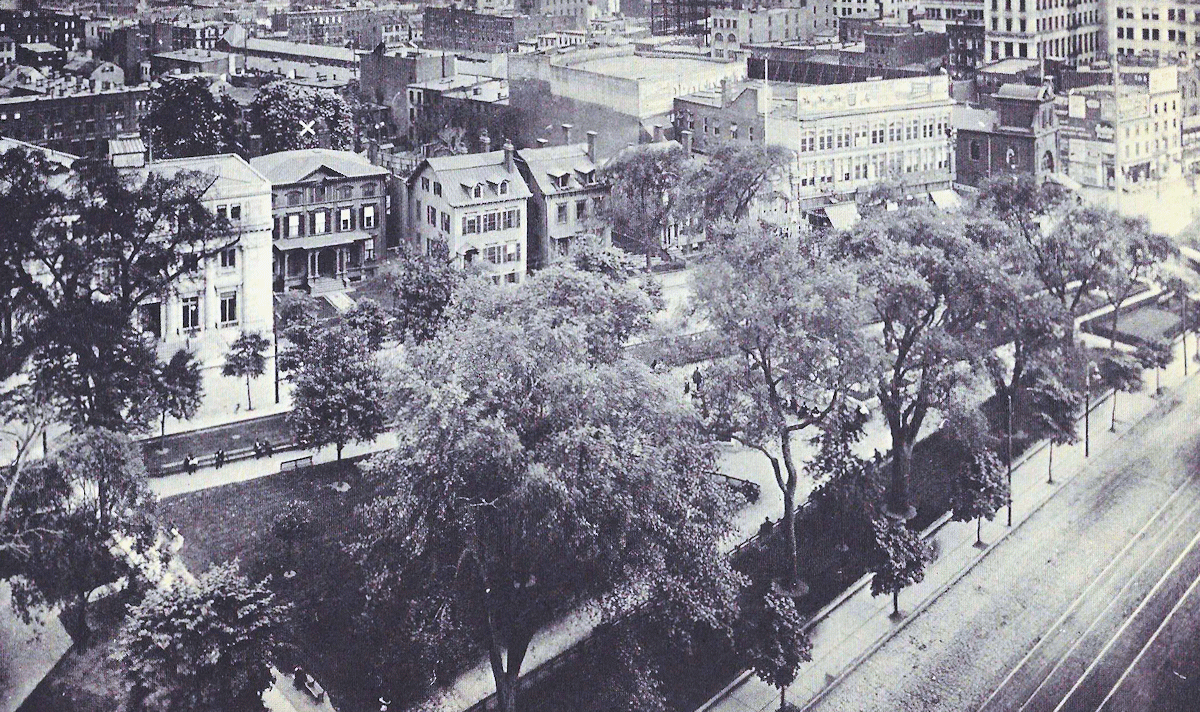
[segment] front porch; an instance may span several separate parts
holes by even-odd
[[[274,259],[273,284],[276,293],[299,289],[314,295],[342,291],[374,272],[373,236],[360,232],[353,232],[275,240],[273,250]]]

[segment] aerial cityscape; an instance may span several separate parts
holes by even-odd
[[[0,712],[1200,712],[1200,302],[1200,4],[1177,0],[1130,5],[1074,0],[0,0]]]

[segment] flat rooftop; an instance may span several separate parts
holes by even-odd
[[[664,79],[689,76],[698,73],[710,72],[722,68],[721,64],[682,56],[678,57],[646,57],[634,55],[625,55],[605,58],[593,59],[570,65],[574,68],[614,77],[637,80],[644,79]]]

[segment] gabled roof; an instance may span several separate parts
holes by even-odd
[[[952,124],[955,129],[985,132],[992,132],[999,122],[999,117],[996,111],[988,109],[979,109],[956,104],[952,109]]]
[[[316,60],[327,60],[352,63],[357,61],[357,55],[354,50],[339,47],[289,42],[285,41],[259,38],[247,38],[236,43],[230,42],[233,50],[244,47],[247,51],[252,51],[298,57]]]
[[[373,165],[365,158],[353,152],[315,148],[279,152],[251,158],[251,165],[266,176],[275,186],[282,186],[301,182],[318,171],[324,169],[337,175],[352,178],[390,175],[385,168]]]
[[[240,197],[270,190],[270,180],[239,156],[232,154],[217,155],[175,159],[154,162],[145,167],[144,171],[154,172],[164,176],[172,176],[183,171],[193,171],[213,176],[215,180],[205,193],[208,198]]]
[[[545,195],[575,190],[589,185],[581,182],[581,175],[595,173],[596,167],[587,154],[587,144],[570,144],[530,149],[518,150],[518,158],[529,168],[529,173],[539,192]],[[569,175],[566,186],[560,187],[550,180],[552,176]]]
[[[489,152],[427,158],[408,179],[412,181],[427,168],[435,173],[437,180],[443,185],[443,197],[451,206],[459,207],[503,200],[525,199],[532,195],[517,169],[510,172],[505,168],[505,150]],[[508,193],[501,195],[498,190],[500,184],[506,181],[509,185]],[[471,190],[477,185],[482,185],[481,197],[475,198]]]

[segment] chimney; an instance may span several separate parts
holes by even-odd
[[[586,133],[587,139],[587,155],[590,162],[594,165],[596,164],[596,148],[597,132],[593,131],[589,131]]]
[[[574,125],[567,123],[561,125],[563,133],[564,141],[564,145],[570,144],[571,140],[571,131]]]
[[[720,82],[721,100],[721,107],[727,107],[730,103],[730,90],[728,78],[722,78]]]
[[[514,170],[514,161],[513,157],[514,151],[514,147],[511,140],[506,140],[503,145],[505,170],[511,174]]]
[[[485,153],[490,151],[491,139],[486,130],[480,133],[479,140],[481,151]]]
[[[693,131],[689,130],[683,130],[681,133],[682,145],[685,156],[690,158],[692,154],[693,142]]]
[[[536,141],[539,148],[545,148],[548,144],[548,140],[544,138],[538,138]]]
[[[665,140],[664,137],[663,126],[655,124],[653,128],[653,136],[654,142],[661,142]]]

